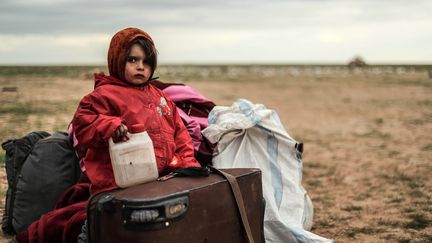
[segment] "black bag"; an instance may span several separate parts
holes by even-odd
[[[62,192],[69,187],[77,182],[81,173],[78,160],[74,152],[71,139],[65,133],[57,132],[52,135],[46,132],[33,132],[21,138],[9,140],[3,143],[2,147],[6,152],[5,160],[8,185],[5,208],[2,223],[2,229],[5,234],[14,234],[26,229],[31,223],[38,219],[41,215],[54,209],[56,203]]]

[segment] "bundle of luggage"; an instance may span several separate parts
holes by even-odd
[[[74,148],[73,129],[66,133],[33,132],[21,138],[8,140],[1,145],[6,152],[6,167],[8,187],[2,225],[3,232],[7,234],[17,234],[17,240],[36,242],[52,241],[77,242],[77,235],[85,234],[87,242],[169,242],[174,240],[178,242],[324,242],[331,241],[307,231],[312,227],[313,207],[309,197],[301,185],[303,145],[291,138],[282,126],[275,112],[245,100],[239,100],[230,107],[217,106],[188,86],[155,82],[155,86],[167,93],[176,104],[179,112],[192,138],[196,157],[203,167],[180,170],[151,182],[126,188],[107,191],[90,196],[88,185],[81,173],[80,164],[80,152]],[[51,224],[58,223],[67,230],[56,234],[56,228],[46,229]],[[260,155],[250,151],[262,151]]]
[[[87,242],[168,242],[175,238],[179,242],[193,242],[197,239],[204,239],[208,242],[264,242],[263,225],[265,202],[262,195],[261,171],[257,169],[231,169],[222,171],[212,168],[215,173],[195,174],[187,170],[179,170],[174,177],[122,189],[95,194],[88,200],[87,213]],[[21,138],[8,140],[1,145],[6,151],[6,166],[8,181],[6,208],[3,216],[2,229],[6,234],[14,234],[24,230],[42,215],[56,208],[56,203],[62,193],[78,181],[80,174],[79,161],[72,148],[72,141],[66,133],[59,133],[33,132]]]

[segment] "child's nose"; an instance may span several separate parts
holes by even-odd
[[[144,68],[144,62],[140,61],[138,61],[137,64],[137,69],[139,70],[143,70]]]

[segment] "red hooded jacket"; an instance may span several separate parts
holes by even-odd
[[[108,65],[110,76],[95,74],[95,90],[83,98],[73,118],[72,124],[79,147],[87,150],[83,161],[87,175],[92,184],[91,193],[118,187],[115,182],[108,149],[108,139],[112,137],[117,127],[123,123],[129,126],[136,124],[144,124],[147,132],[152,140],[154,148],[159,174],[165,174],[170,170],[178,167],[201,166],[194,157],[194,152],[191,138],[180,117],[173,102],[159,90],[148,82],[139,87],[124,81],[125,62],[127,53],[134,40],[138,38],[144,38],[148,40],[154,45],[153,41],[147,33],[137,28],[126,28],[116,33],[111,40],[108,52]]]
[[[176,110],[175,104],[161,91],[148,82],[140,87],[124,82],[113,77],[102,74],[95,74],[95,90],[84,97],[81,101],[72,122],[79,145],[87,149],[84,161],[86,172],[92,184],[91,193],[116,188],[108,148],[108,139],[112,137],[117,127],[123,122],[127,126],[135,124],[144,124],[149,135],[153,142],[159,174],[166,174],[169,170],[180,167],[200,166],[194,157],[194,152],[191,139],[189,134]],[[178,160],[173,160],[175,155]]]

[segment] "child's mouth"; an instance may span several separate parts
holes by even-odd
[[[136,78],[143,79],[145,78],[145,76],[141,74],[137,74],[133,76]]]

